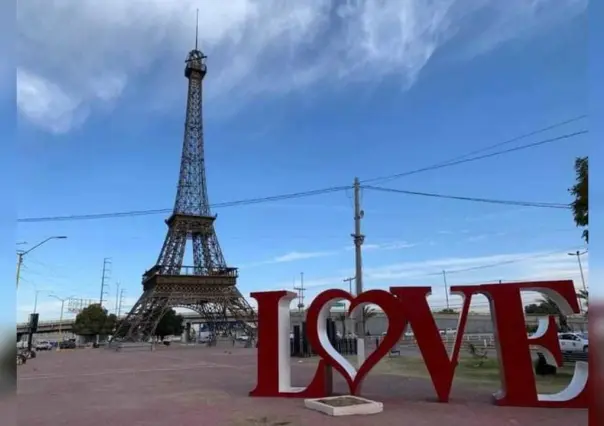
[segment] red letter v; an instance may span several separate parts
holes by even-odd
[[[456,287],[457,293],[461,293],[464,297],[464,302],[458,325],[453,351],[450,358],[443,341],[427,301],[427,297],[431,292],[431,287],[393,287],[389,290],[399,299],[402,306],[402,313],[403,321],[408,322],[411,327],[431,378],[440,402],[448,402],[463,336],[472,295],[477,289],[470,287]]]

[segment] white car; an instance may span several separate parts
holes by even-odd
[[[588,352],[588,341],[587,337],[580,333],[574,333],[571,332],[567,333],[559,333],[558,335],[560,347],[563,353]]]
[[[40,341],[35,344],[35,349],[38,351],[52,350],[52,345],[50,342],[46,341]]]

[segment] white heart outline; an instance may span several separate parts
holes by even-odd
[[[330,355],[334,362],[337,362],[346,372],[353,383],[355,380],[359,370],[352,365],[346,358],[337,351],[329,340],[327,329],[327,319],[330,318],[330,311],[333,306],[342,301],[350,302],[350,300],[346,298],[332,298],[322,306],[317,316],[317,335],[322,348]],[[346,310],[346,316],[352,318],[359,308],[362,308],[367,305],[372,303],[359,303],[352,311]],[[354,299],[353,294],[350,298]]]

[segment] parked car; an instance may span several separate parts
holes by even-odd
[[[588,352],[588,341],[587,336],[582,333],[559,333],[558,335],[560,347],[562,352],[565,353]]]
[[[65,340],[59,343],[59,349],[74,349],[76,348],[76,344],[75,339],[68,339],[70,340]]]
[[[49,341],[38,341],[37,343],[36,341],[35,347],[36,351],[43,351],[52,350],[53,346],[52,345]]]

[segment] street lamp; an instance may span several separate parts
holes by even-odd
[[[343,282],[347,282],[349,285],[349,293],[352,294],[353,294],[352,289],[352,282],[355,281],[356,277],[352,277],[344,279],[343,278]]]
[[[64,302],[74,297],[70,296],[66,298],[61,298],[53,294],[50,294],[49,297],[55,298],[61,302],[61,307],[59,325],[59,330],[60,342],[64,341],[63,340],[62,325],[64,309]]]
[[[17,254],[16,280],[16,286],[18,289],[20,277],[20,272],[23,261],[23,257],[27,254],[49,241],[55,239],[66,239],[66,236],[52,236],[48,238],[35,245],[28,250],[24,251],[19,251]]]
[[[35,315],[37,308],[38,295],[42,292],[44,292],[44,290],[37,290],[36,288],[35,293],[34,303],[33,312]]]
[[[578,262],[580,273],[582,284],[583,290],[587,295],[587,290],[583,271],[581,259],[581,256],[587,253],[587,250],[586,250],[582,252],[578,250],[576,252],[572,253],[568,253],[569,256],[576,256]],[[581,311],[582,313],[583,311],[582,304],[580,300],[579,303]]]

